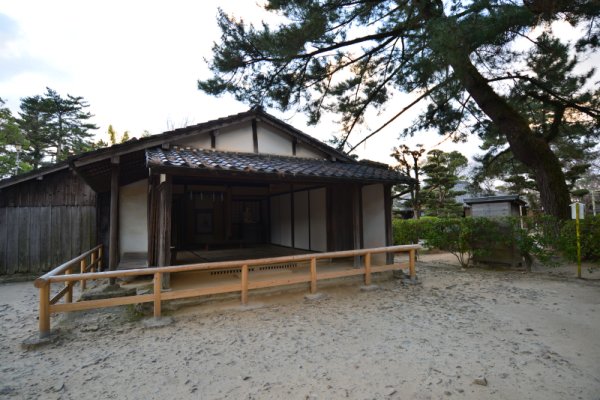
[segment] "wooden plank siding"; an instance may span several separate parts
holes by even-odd
[[[20,273],[25,274],[37,274],[47,271],[95,246],[97,234],[96,229],[96,193],[71,171],[65,170],[45,176],[43,180],[30,180],[0,190],[0,275]]]

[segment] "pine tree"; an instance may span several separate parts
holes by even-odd
[[[116,133],[112,125],[109,125],[108,129],[109,143],[111,146],[117,143],[116,137]]]
[[[463,216],[463,205],[454,199],[467,192],[459,191],[454,189],[461,178],[462,171],[467,167],[468,161],[462,154],[456,151],[447,153],[440,150],[430,150],[428,154],[426,162],[421,169],[427,176],[424,180],[425,185],[422,192],[423,202],[428,216],[451,217]]]
[[[65,159],[70,155],[92,150],[93,146],[92,138],[94,134],[89,131],[97,129],[97,126],[87,121],[92,118],[92,114],[85,110],[89,105],[82,97],[69,95],[65,98],[61,97],[57,92],[48,87],[44,99],[48,105],[48,113],[50,117],[49,126],[49,139],[54,150],[54,160],[59,161]]]
[[[528,53],[526,62],[529,69],[537,81],[522,81],[513,87],[509,99],[515,108],[519,108],[527,115],[533,134],[548,143],[558,158],[562,166],[568,188],[572,190],[576,187],[576,183],[589,169],[599,153],[598,142],[600,138],[600,120],[592,117],[577,107],[571,108],[547,95],[544,91],[551,91],[556,96],[573,99],[579,104],[597,108],[600,102],[600,91],[587,84],[593,75],[593,70],[580,75],[575,74],[574,70],[577,65],[577,57],[570,56],[568,46],[544,32],[537,40],[540,45]],[[534,173],[528,166],[517,160],[507,147],[495,126],[487,126],[478,133],[483,141],[482,149],[487,152],[476,159],[481,163],[475,177],[476,181],[491,177],[506,182],[500,187],[506,192],[523,195],[537,190]],[[542,90],[538,85],[544,85]]]
[[[19,146],[23,148],[28,146],[28,142],[23,136],[10,109],[5,106],[5,101],[0,97],[0,179],[8,177],[14,174],[17,170],[20,172],[25,172],[31,169],[30,164],[21,156]]]
[[[49,106],[46,100],[41,96],[37,95],[21,99],[19,116],[17,119],[17,123],[22,133],[27,140],[29,145],[25,148],[24,153],[26,158],[34,169],[38,168],[44,164],[44,160],[49,161],[50,154],[49,149],[51,145],[50,134],[50,125]]]
[[[64,99],[55,91],[47,87],[47,92],[42,96],[38,95],[22,98],[17,122],[23,134],[30,144],[26,150],[26,154],[33,168],[37,168],[45,164],[63,160],[72,155],[91,150],[94,148],[92,131],[98,127],[88,121],[92,116],[86,109],[90,106],[83,98],[69,95]]]
[[[422,177],[420,161],[426,150],[419,143],[416,149],[411,149],[405,144],[395,148],[391,156],[397,160],[398,164],[396,169],[402,172],[407,176],[413,179],[412,183],[394,186],[395,192],[393,197],[396,198],[409,194],[411,198],[405,202],[405,205],[413,209],[413,218],[420,219],[422,205],[421,190],[421,185]]]
[[[347,135],[339,142],[344,150],[348,137],[365,118],[365,113],[390,104],[396,92],[412,93],[414,101],[398,108],[394,115],[361,140],[355,140],[349,152],[421,101],[428,102],[425,110],[405,134],[434,130],[460,139],[487,126],[493,126],[514,157],[531,171],[547,212],[561,218],[568,218],[569,191],[561,164],[549,143],[535,134],[528,113],[514,104],[506,94],[516,85],[531,82],[540,94],[565,108],[565,115],[576,109],[597,121],[600,111],[596,105],[583,102],[579,96],[567,97],[553,91],[544,80],[530,74],[524,66],[524,55],[514,50],[517,39],[528,37],[532,46],[541,47],[531,35],[534,29],[548,30],[553,21],[564,20],[581,27],[581,35],[571,50],[584,53],[600,46],[600,30],[597,22],[600,12],[597,2],[584,0],[528,1],[492,0],[453,1],[431,0],[402,1],[392,0],[321,1],[269,0],[264,7],[286,19],[276,27],[263,24],[258,28],[220,12],[218,20],[223,39],[213,47],[213,58],[210,64],[213,76],[198,83],[199,89],[215,96],[227,92],[248,103],[284,109],[296,108],[307,113],[312,124],[318,122],[324,112],[334,112],[340,116]]]

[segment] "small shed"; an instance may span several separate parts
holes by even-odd
[[[474,198],[470,198],[464,199],[464,202],[471,207],[470,215],[474,217],[507,217],[509,216],[518,217],[522,215],[522,208],[527,204],[517,195],[504,195],[500,196],[493,196]]]
[[[465,203],[470,206],[470,217],[498,218],[507,217],[519,217],[523,214],[523,207],[527,204],[517,195],[503,195],[501,196],[491,196],[485,197],[464,199]],[[507,245],[497,241],[492,240],[491,242],[483,241],[477,245],[484,251],[476,252],[473,258],[474,262],[480,264],[507,264],[514,267],[522,264],[522,256],[515,243]],[[507,232],[511,228],[506,225]]]

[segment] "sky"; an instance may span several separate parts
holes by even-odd
[[[82,97],[89,102],[94,124],[98,124],[97,138],[107,140],[107,128],[111,123],[119,135],[128,130],[130,136],[139,136],[146,130],[153,134],[245,111],[250,107],[227,96],[215,98],[197,90],[197,80],[211,77],[206,60],[211,57],[211,47],[221,36],[215,20],[218,7],[247,21],[257,22],[269,17],[254,0],[151,1],[64,1],[0,0],[0,95],[16,115],[21,98],[44,93],[48,86],[62,95],[69,94]],[[428,149],[436,147],[446,151],[458,150],[469,157],[478,152],[478,142],[474,137],[467,143],[456,144],[446,141],[438,145],[443,138],[434,133],[412,138],[399,139],[399,132],[410,123],[417,113],[410,112],[356,150],[359,157],[394,164],[390,154],[394,146],[405,143],[411,147],[420,142]],[[341,132],[335,117],[329,116],[316,126],[307,126],[305,115],[293,111],[284,113],[269,108],[267,111],[309,134],[324,141]],[[371,113],[362,129],[362,135],[377,128],[386,120],[382,117],[411,103],[409,95],[396,95],[379,116]],[[349,141],[355,143],[361,132],[356,132]]]

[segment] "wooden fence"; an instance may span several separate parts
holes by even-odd
[[[39,331],[41,338],[50,333],[50,313],[68,312],[114,306],[150,302],[154,302],[154,317],[161,317],[161,301],[235,292],[240,292],[242,305],[247,303],[249,290],[303,283],[310,283],[310,293],[317,292],[317,280],[363,275],[366,286],[371,284],[371,274],[381,272],[408,268],[412,279],[415,275],[415,252],[422,247],[418,245],[405,245],[353,250],[235,261],[229,261],[114,271],[94,272],[101,267],[102,246],[100,245],[62,265],[35,280],[34,284],[40,290]],[[72,288],[78,281],[85,290],[86,281],[91,280],[137,276],[153,275],[153,294],[147,294],[86,301],[72,302]],[[162,292],[162,282],[163,274],[181,272],[221,270],[234,268],[241,270],[240,283],[234,284],[168,291]],[[250,282],[249,275],[249,267],[310,261],[310,274],[263,281]],[[317,260],[341,258],[364,256],[363,267],[344,270],[317,272]],[[382,253],[408,253],[409,257],[408,263],[375,266],[371,266],[371,255]],[[52,283],[60,283],[66,285],[56,295],[50,298]],[[71,273],[78,264],[80,273]],[[61,297],[65,297],[65,303],[57,304]]]

